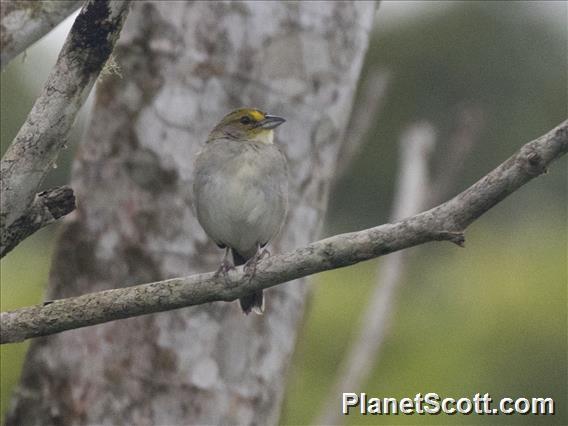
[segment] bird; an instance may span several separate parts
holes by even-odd
[[[244,265],[245,272],[253,279],[258,261],[269,254],[265,247],[280,232],[286,217],[288,206],[288,167],[286,158],[279,146],[274,143],[274,129],[286,122],[284,118],[266,113],[256,108],[239,108],[227,114],[211,131],[205,144],[195,158],[193,187],[195,212],[199,223],[205,232],[219,247],[225,249],[225,255],[217,273],[225,273],[236,266]],[[239,299],[242,310],[246,315],[252,312],[259,314],[264,313],[264,299],[262,288]],[[232,255],[233,265],[228,261],[229,251]]]

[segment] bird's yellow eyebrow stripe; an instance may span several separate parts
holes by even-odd
[[[263,113],[257,110],[252,110],[250,111],[250,115],[256,122],[263,120],[265,117]]]

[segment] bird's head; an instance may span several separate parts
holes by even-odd
[[[226,115],[210,134],[208,140],[212,140],[224,137],[245,142],[257,142],[270,144],[273,143],[273,134],[275,128],[286,121],[284,118],[267,114],[257,109],[249,108],[242,108],[233,111]]]

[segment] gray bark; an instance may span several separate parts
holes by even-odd
[[[12,250],[17,244],[43,227],[52,223],[74,210],[76,206],[73,190],[69,187],[63,186],[38,193],[31,205],[22,216],[15,221],[7,230],[0,235],[0,257],[2,257]]]
[[[375,4],[368,2],[249,2],[135,2],[117,53],[124,79],[108,79],[99,87],[90,129],[76,159],[72,181],[80,206],[65,226],[55,258],[49,294],[52,299],[215,269],[223,256],[205,236],[191,211],[192,159],[214,124],[230,109],[245,104],[287,117],[288,122],[277,131],[277,140],[289,158],[291,195],[288,221],[272,253],[304,245],[317,237],[326,206],[327,190],[372,26]],[[217,303],[122,321],[36,340],[31,346],[25,366],[21,388],[14,401],[7,424],[276,424],[279,414],[287,368],[304,308],[305,282],[298,282],[268,291],[266,315],[244,317],[236,304]]]
[[[465,240],[463,232],[471,223],[521,186],[546,171],[546,167],[568,151],[568,120],[542,137],[526,144],[514,155],[462,193],[435,208],[397,222],[383,225],[361,231],[330,237],[281,255],[275,255],[258,263],[254,278],[244,275],[242,268],[231,272],[226,279],[213,273],[196,274],[191,276],[87,294],[2,313],[0,320],[2,328],[1,342],[6,343],[125,318],[217,301],[231,301],[252,292],[316,273],[350,265],[431,241],[450,241],[462,247]],[[395,214],[417,208],[414,200],[408,200],[409,205],[400,207]]]
[[[0,4],[0,68],[4,68],[11,60],[46,34],[74,11],[81,6],[82,0],[68,0],[62,1],[52,0],[48,1],[28,0],[3,0]]]
[[[60,151],[66,145],[69,132],[79,110],[83,104],[113,49],[128,11],[129,1],[89,0],[85,5],[78,16],[67,38],[54,67],[48,78],[43,90],[21,128],[0,162],[1,199],[0,208],[0,234],[2,234],[2,246],[0,250],[4,255],[7,251],[7,247],[14,247],[19,241],[8,238],[24,234],[7,231],[23,217],[30,214],[28,211],[44,178],[56,163]]]

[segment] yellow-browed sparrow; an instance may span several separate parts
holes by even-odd
[[[273,142],[275,128],[284,122],[283,118],[266,114],[256,109],[242,108],[227,114],[210,134],[204,147],[196,157],[194,183],[194,202],[198,220],[208,236],[221,248],[226,248],[225,256],[218,272],[225,272],[232,267],[227,258],[231,250],[234,266],[243,265],[254,274],[256,264],[262,255],[261,250],[280,230],[284,222],[287,208],[288,186],[287,164],[284,155]],[[263,294],[261,289],[240,299],[241,308],[246,315],[252,311],[261,315],[264,309]]]

